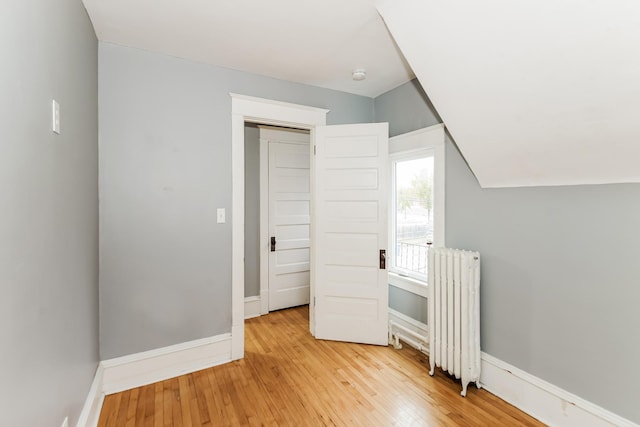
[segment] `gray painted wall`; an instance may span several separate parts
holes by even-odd
[[[3,56],[0,71],[0,113],[2,118],[2,136],[0,140],[0,337],[0,426],[60,426],[66,415],[74,426],[94,377],[98,361],[98,230],[97,149],[98,140],[97,59],[98,44],[91,24],[80,0],[3,1],[0,17],[0,50]],[[50,130],[51,101],[54,97],[61,103],[62,135],[56,136]]]
[[[427,299],[400,288],[394,286],[390,284],[389,287],[389,306],[390,308],[408,316],[425,324],[428,322],[428,304]]]
[[[482,347],[488,353],[631,420],[640,422],[637,387],[640,376],[640,340],[637,333],[640,317],[637,303],[640,299],[640,264],[637,260],[640,237],[640,184],[619,185],[481,189],[454,144],[449,142],[446,149],[446,246],[479,250],[482,257],[481,307]],[[399,133],[414,130],[408,123],[421,127],[431,113],[420,110],[413,96],[395,97],[394,90],[376,99],[376,120],[392,120],[397,116],[418,116],[414,119],[402,118],[403,126],[393,128]],[[393,111],[395,115],[383,115],[383,111]],[[404,84],[398,91],[409,90]]]
[[[100,323],[101,357],[105,359],[229,332],[231,323],[231,220],[231,92],[330,109],[327,119],[329,124],[368,122],[373,120],[373,99],[220,68],[163,55],[100,42],[99,55],[100,128],[100,257]],[[216,210],[219,206],[227,209],[227,224],[216,224]]]
[[[391,137],[415,130],[441,123],[440,118],[417,80],[413,80],[377,97],[374,101],[375,115],[376,122],[389,122],[389,132]],[[423,323],[427,323],[427,299],[421,297],[399,288],[389,285],[389,307]]]
[[[442,122],[439,116],[418,81],[415,79],[379,96],[374,100],[375,118],[376,122],[388,122],[390,137],[437,124]]]
[[[245,297],[256,296],[260,295],[260,179],[260,148],[259,143],[260,135],[259,128],[254,124],[246,124],[245,127],[245,270]]]

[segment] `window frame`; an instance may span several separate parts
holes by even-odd
[[[389,212],[389,232],[390,240],[388,262],[389,284],[426,297],[427,279],[418,277],[395,267],[396,233],[396,166],[398,162],[433,156],[434,162],[433,195],[434,238],[433,247],[441,247],[445,245],[445,136],[444,125],[440,124],[389,138],[389,154],[391,177]]]

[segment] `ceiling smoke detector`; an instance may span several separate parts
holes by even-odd
[[[361,81],[365,79],[366,77],[366,70],[364,69],[354,69],[352,72],[352,79],[356,81]]]

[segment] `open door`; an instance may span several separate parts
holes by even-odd
[[[316,338],[380,345],[388,345],[388,282],[385,262],[388,227],[388,123],[320,126],[315,129],[313,237],[313,295],[315,299],[312,321]]]

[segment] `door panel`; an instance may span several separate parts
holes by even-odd
[[[269,141],[269,235],[276,238],[275,251],[269,253],[269,311],[276,310],[310,303],[310,249],[310,163],[309,144],[300,144]]]
[[[386,270],[380,268],[379,250],[387,248],[388,150],[388,123],[333,126],[316,127],[316,143],[314,194],[314,261],[313,265],[315,305],[315,334],[316,338],[374,344],[387,345],[388,280]]]

